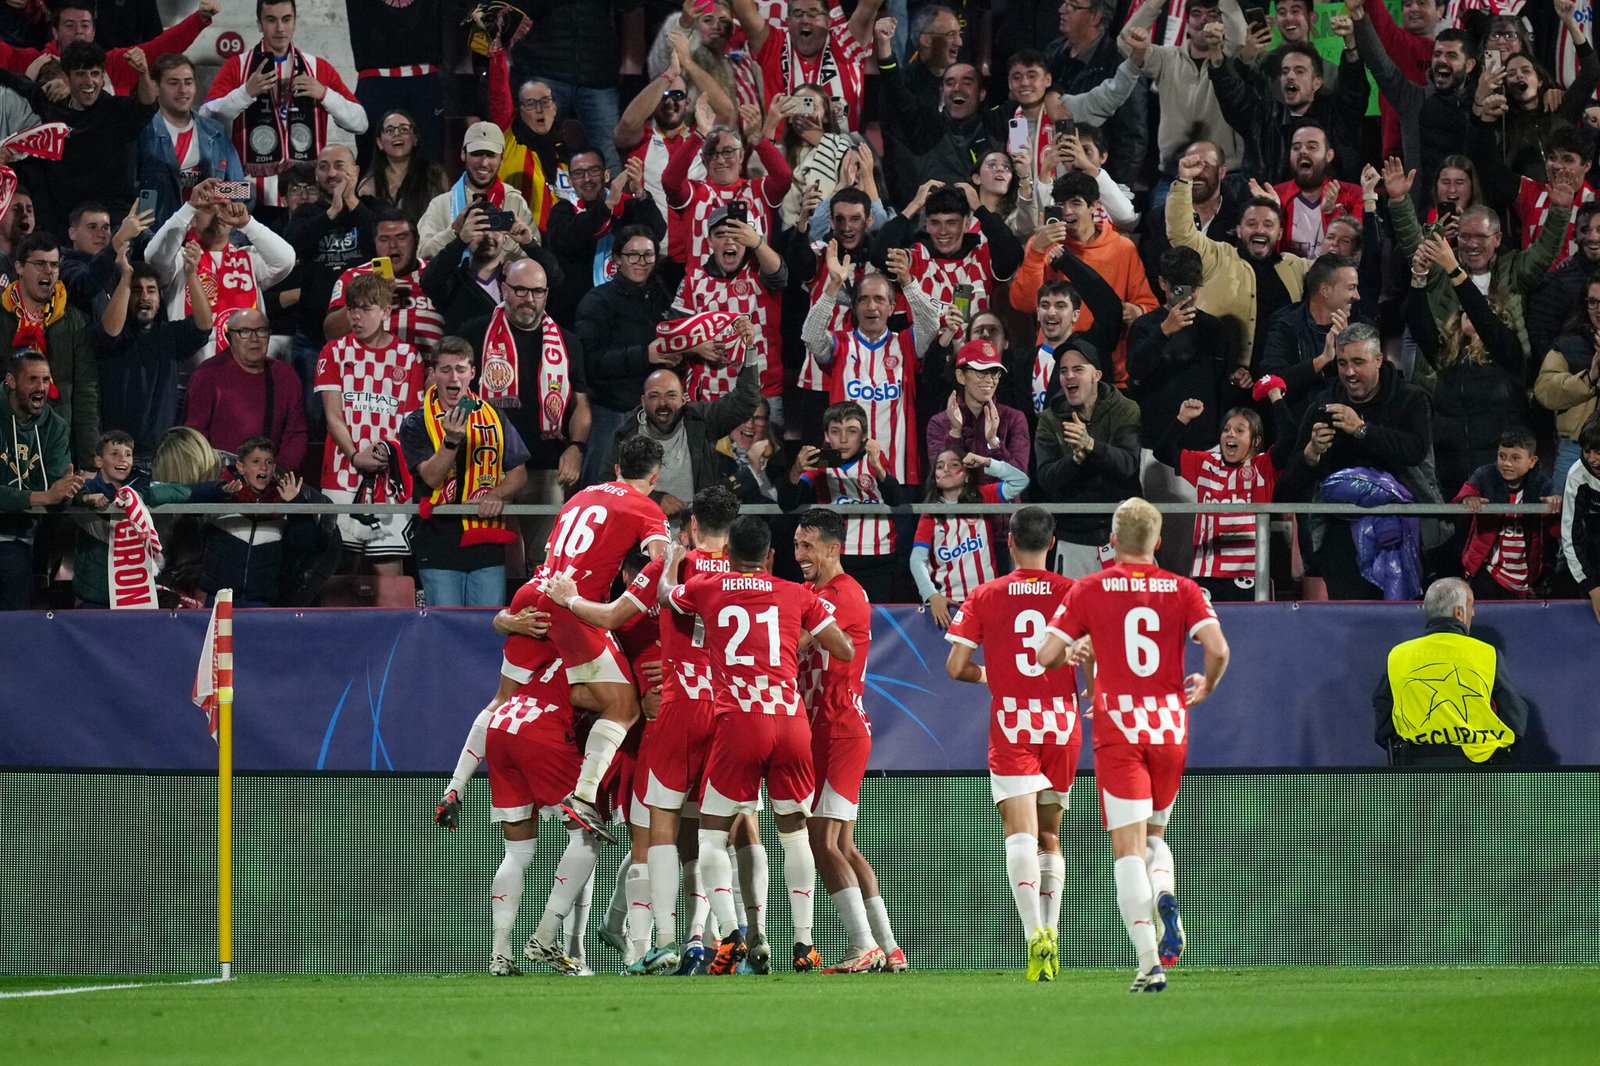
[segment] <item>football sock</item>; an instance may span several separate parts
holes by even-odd
[[[738,849],[738,872],[745,913],[741,922],[757,935],[764,937],[766,933],[766,906],[769,884],[769,871],[767,851],[763,844],[753,844]]]
[[[562,927],[567,955],[580,963],[585,959],[584,938],[591,910],[595,879],[592,872],[572,909],[562,920]]]
[[[1171,851],[1162,836],[1149,835],[1146,839],[1147,845],[1146,858],[1152,891],[1155,896],[1165,893],[1175,894],[1175,866]]]
[[[727,852],[728,831],[700,829],[698,835],[700,844],[699,871],[702,891],[708,899],[711,910],[722,930],[731,932],[736,926],[732,880],[733,873]]]
[[[864,900],[873,937],[886,953],[894,953],[899,947],[894,935],[885,903],[881,894]]]
[[[449,789],[455,791],[459,797],[464,799],[467,784],[484,758],[486,750],[486,735],[491,715],[489,710],[485,709],[478,714],[471,727],[450,782]]]
[[[655,947],[667,947],[675,941],[677,933],[676,912],[680,875],[678,851],[674,844],[650,846],[647,856],[647,873],[650,899],[655,926]]]
[[[539,940],[546,944],[554,944],[561,920],[574,908],[581,896],[585,883],[592,874],[599,858],[601,843],[579,828],[568,829],[569,841],[557,865],[550,896],[536,931]]]
[[[609,768],[616,752],[627,735],[627,729],[618,723],[604,719],[593,722],[587,741],[579,777],[573,793],[579,798],[591,804],[595,802],[599,784]]]
[[[804,944],[813,944],[814,904],[814,893],[816,882],[816,866],[807,831],[803,828],[791,833],[779,833],[779,839],[784,851],[784,875],[793,917],[795,941]]]
[[[634,863],[628,867],[625,882],[625,893],[628,905],[627,916],[627,934],[633,958],[642,958],[650,946],[651,923],[654,916],[651,900],[651,883],[650,872],[646,864]],[[670,917],[666,920],[670,924]]]
[[[629,908],[626,892],[626,875],[631,865],[631,855],[625,855],[618,868],[613,890],[603,922],[603,929],[620,937],[625,928]]]
[[[505,854],[493,878],[491,888],[491,908],[493,932],[493,953],[514,959],[511,939],[524,889],[525,872],[535,855],[536,839],[504,841]]]
[[[685,895],[689,911],[689,921],[688,934],[691,939],[704,936],[709,918],[709,898],[699,873],[699,859],[684,861],[682,869]]]
[[[1065,864],[1063,856],[1059,853],[1040,851],[1038,857],[1040,868],[1039,891],[1043,924],[1053,931],[1058,931],[1062,903],[1061,894],[1064,880]]]
[[[1158,964],[1157,938],[1152,915],[1153,905],[1148,868],[1143,858],[1136,855],[1115,860],[1114,870],[1118,907],[1131,940],[1138,954],[1139,968],[1143,972]]]
[[[730,844],[727,850],[730,867],[734,873],[734,879],[739,889],[734,895],[735,914],[738,928],[742,930],[748,927],[748,919],[746,901],[746,897],[743,891],[743,877],[737,850]]]
[[[830,894],[846,931],[849,947],[855,951],[865,951],[878,945],[872,935],[867,911],[859,887],[849,887]]]
[[[1040,872],[1037,838],[1032,834],[1018,833],[1005,838],[1005,848],[1008,879],[1025,936],[1031,936],[1042,924],[1039,888]]]

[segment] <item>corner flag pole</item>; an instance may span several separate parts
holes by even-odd
[[[216,596],[216,627],[214,657],[218,702],[218,915],[219,959],[222,980],[231,979],[233,938],[233,870],[232,821],[233,751],[232,718],[234,696],[233,683],[232,590],[220,590]]]

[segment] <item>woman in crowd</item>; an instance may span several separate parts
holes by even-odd
[[[947,628],[960,603],[981,583],[999,576],[1003,555],[998,549],[1006,523],[983,514],[947,515],[924,514],[918,523],[909,565],[919,593],[940,628]],[[927,497],[928,503],[1007,503],[1017,501],[1029,483],[1028,474],[1001,460],[947,448],[937,455]],[[997,479],[981,486],[977,482],[984,477]]]
[[[358,195],[372,197],[381,203],[392,204],[413,219],[420,218],[433,198],[449,188],[448,178],[440,165],[421,156],[416,122],[405,110],[394,109],[385,113],[380,121],[372,158],[358,187]]]

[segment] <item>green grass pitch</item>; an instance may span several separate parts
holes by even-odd
[[[1326,969],[1176,970],[1162,995],[1128,995],[1129,971],[1064,971],[1056,984],[1028,985],[1019,972],[914,972],[902,975],[673,978],[441,977],[244,977],[224,985],[146,987],[34,998],[0,998],[0,1062],[18,1064],[226,1062],[232,1064],[544,1062],[921,1063],[1129,1062],[1218,1063],[1535,1063],[1591,1061],[1600,1031],[1600,968]],[[95,983],[81,978],[0,978],[0,993]]]

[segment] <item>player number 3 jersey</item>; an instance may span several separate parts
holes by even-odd
[[[1050,631],[1069,641],[1090,634],[1095,652],[1095,711],[1098,724],[1093,737],[1097,748],[1112,744],[1186,744],[1186,708],[1184,692],[1185,638],[1193,639],[1205,626],[1219,624],[1214,611],[1196,582],[1148,564],[1122,563],[1076,582],[1050,621]]]
[[[1044,641],[1049,618],[1073,584],[1072,580],[1046,571],[1018,570],[1009,575],[979,585],[963,603],[945,636],[948,641],[983,650],[984,666],[991,695],[991,744],[1001,738],[1013,744],[1069,743],[1077,723],[1076,676],[1071,667],[1047,671],[1037,664],[1037,651]]]

